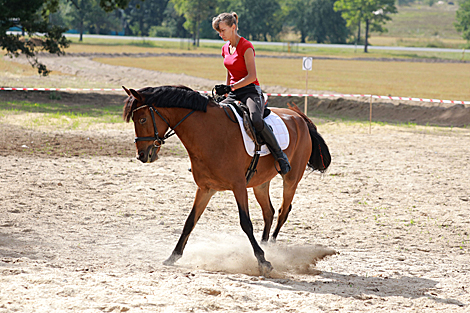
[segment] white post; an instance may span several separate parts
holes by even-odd
[[[305,97],[304,114],[307,115],[307,106],[308,98],[307,100],[308,90],[308,71],[312,70],[313,57],[303,57],[302,69],[306,71],[306,92]]]
[[[307,97],[308,91],[308,69],[306,72],[306,86],[305,97],[304,114],[307,115],[307,107],[308,101]]]
[[[370,108],[369,123],[369,134],[371,134],[371,128],[372,112],[372,94],[370,97]]]

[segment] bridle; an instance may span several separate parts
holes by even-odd
[[[154,137],[135,137],[134,143],[137,143],[139,141],[153,141],[154,148],[158,148],[166,142],[164,141],[175,134],[175,130],[177,126],[178,126],[187,118],[196,111],[194,109],[184,117],[173,127],[171,127],[168,121],[164,118],[160,112],[150,105],[142,105],[132,111],[132,118],[133,120],[133,115],[135,111],[139,110],[145,107],[148,107],[151,114],[154,130]],[[160,118],[167,124],[170,130],[161,137],[160,137],[157,129],[155,117],[156,112]]]

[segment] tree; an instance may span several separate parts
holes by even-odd
[[[49,24],[48,19],[48,14],[57,10],[58,2],[39,0],[0,0],[0,38],[0,42],[2,49],[6,51],[6,55],[13,57],[17,57],[22,54],[27,57],[31,65],[37,69],[40,75],[47,76],[50,72],[45,65],[39,62],[36,56],[37,50],[47,51],[51,53],[59,55],[64,54],[64,50],[69,44],[65,37],[61,35],[65,29],[61,27]],[[27,40],[21,35],[7,32],[12,27],[22,30],[22,34],[29,34],[31,40]],[[34,33],[44,33],[44,39],[32,39]]]
[[[462,37],[468,41],[470,41],[470,0],[462,0],[459,4],[460,6],[456,13],[456,18],[457,22],[454,24],[457,30],[457,31],[462,32]]]
[[[310,12],[312,4],[312,0],[287,0],[283,6],[283,7],[286,12],[286,20],[295,28],[293,29],[300,33],[301,43],[305,43],[308,35],[310,25]]]
[[[341,15],[341,13],[334,10],[334,0],[288,0],[283,3],[283,8],[286,13],[286,20],[294,29],[300,33],[302,43],[305,43],[307,37],[311,40],[321,43],[327,42],[334,43],[345,43],[349,34],[349,32],[346,26],[346,22]]]
[[[93,4],[92,0],[69,0],[72,4],[72,9],[70,13],[71,19],[72,17],[71,24],[73,27],[78,29],[79,33],[79,41],[82,42],[83,40],[83,34],[87,25],[87,16],[91,15]]]
[[[346,1],[336,1],[334,4],[334,10],[341,13],[342,17],[346,20],[346,26],[350,29],[355,29],[357,26],[356,44],[360,42],[361,34],[361,23],[363,18],[362,9],[363,5],[362,0],[356,0]]]
[[[218,0],[217,13],[226,12],[236,12],[239,17],[239,33],[240,35],[253,40],[262,40],[266,41],[277,37],[280,32],[285,21],[286,16],[281,7],[280,0]]]
[[[200,25],[203,20],[210,18],[214,14],[216,5],[217,5],[217,0],[171,0],[174,4],[175,9],[179,14],[183,14],[186,19],[184,26],[187,30],[193,34],[193,45],[199,46],[199,39]]]
[[[164,18],[164,14],[170,0],[132,0],[129,5],[124,11],[124,17],[127,28],[131,31],[133,35],[148,36],[150,32],[150,28],[153,26],[160,26],[162,23]]]
[[[386,30],[383,26],[391,17],[387,15],[390,14],[397,13],[397,9],[395,5],[395,0],[338,0],[334,6],[335,10],[341,12],[342,16],[347,22],[347,26],[358,25],[358,35],[357,40],[360,40],[360,23],[365,22],[365,35],[364,52],[367,52],[369,32],[372,31],[381,32],[385,32]]]
[[[174,8],[174,4],[171,1],[169,1],[165,10],[163,19],[162,26],[167,27],[170,31],[171,35],[176,37],[185,38],[188,36],[188,32],[184,27],[185,20],[184,16],[178,13]]]
[[[57,11],[59,4],[59,0],[0,0],[0,41],[1,48],[6,51],[6,55],[11,57],[15,56],[24,55],[27,57],[31,65],[37,69],[40,75],[47,76],[50,72],[45,65],[39,62],[36,55],[39,50],[59,55],[63,55],[65,50],[69,45],[69,41],[62,35],[66,28],[56,25],[52,25],[49,19],[49,15]],[[109,12],[119,7],[127,6],[129,0],[100,0],[100,5],[105,11]],[[7,32],[13,27],[21,30],[23,35]],[[44,34],[43,38],[34,38],[38,32]],[[28,39],[23,36],[27,34]]]
[[[313,0],[310,10],[311,14],[309,16],[309,27],[308,31],[309,37],[319,43],[329,42],[330,43],[345,43],[349,33],[347,28],[345,19],[341,15],[341,13],[334,11],[334,0]]]
[[[259,0],[255,1],[251,0],[241,0],[241,9],[238,13],[240,18],[242,21],[239,26],[241,33],[247,36],[251,36],[252,39],[257,40],[262,40],[267,41],[269,36],[274,39],[278,35],[282,28],[282,14],[281,7],[278,1],[268,0]]]
[[[100,0],[65,0],[69,8],[66,15],[70,20],[68,26],[78,30],[79,34],[79,42],[83,41],[83,34],[87,29],[90,33],[103,34],[109,34],[111,31],[118,32],[123,29],[123,9],[114,9],[113,11],[107,12],[100,6]]]

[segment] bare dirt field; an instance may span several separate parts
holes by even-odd
[[[248,240],[240,228],[235,201],[231,192],[220,192],[214,196],[190,238],[184,256],[173,266],[161,265],[173,249],[191,207],[196,188],[188,168],[190,163],[182,144],[174,136],[163,146],[160,159],[152,164],[142,164],[134,158],[132,124],[101,124],[85,130],[55,129],[45,126],[33,127],[20,121],[29,114],[14,114],[0,117],[0,312],[313,312],[470,312],[470,132],[469,128],[416,126],[373,125],[371,135],[368,124],[315,119],[332,153],[332,164],[328,173],[323,176],[307,172],[299,186],[288,221],[281,231],[277,243],[265,246],[266,258],[272,262],[275,269],[270,278],[259,276],[256,262]],[[139,70],[140,76],[116,83],[136,87],[180,83],[199,89],[210,88],[214,82],[154,72],[148,74]],[[124,97],[104,94],[82,95],[63,93],[61,100],[52,100],[44,93],[1,93],[1,101],[24,98],[28,101],[74,101],[121,103]],[[93,82],[110,85],[126,69],[107,67],[100,69],[110,78],[82,68],[82,73],[48,77],[48,84]],[[250,190],[250,211],[257,238],[261,237],[263,222],[261,211]],[[28,84],[38,78],[5,75],[0,78],[1,85]],[[279,207],[281,201],[282,179],[278,177],[272,181],[271,194],[274,206]],[[80,61],[69,59],[71,72]],[[88,64],[91,71],[93,62],[87,59],[79,64]],[[323,258],[334,250],[338,253]]]

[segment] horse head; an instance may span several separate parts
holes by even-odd
[[[156,118],[155,113],[156,112],[152,105],[147,104],[145,97],[142,93],[133,89],[128,89],[123,86],[123,88],[128,95],[123,110],[123,118],[128,122],[132,119],[134,123],[135,134],[136,154],[137,159],[144,163],[151,163],[158,159],[158,153],[164,141],[159,135],[159,130],[163,135],[168,129],[169,125],[161,118]]]

